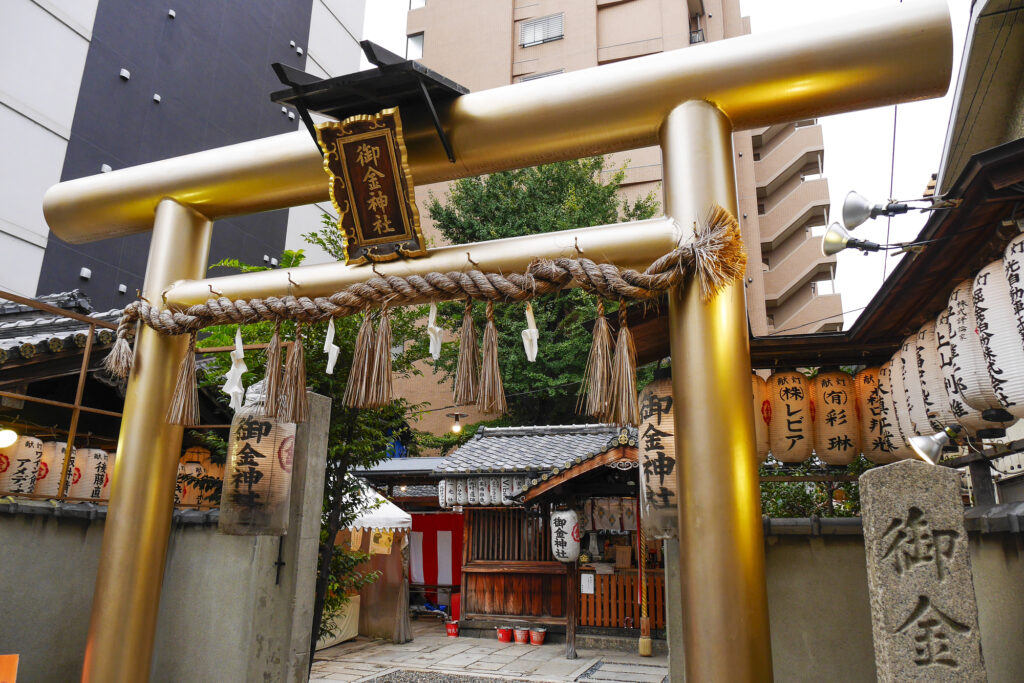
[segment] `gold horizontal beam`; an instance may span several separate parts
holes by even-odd
[[[523,272],[533,259],[582,256],[600,263],[611,263],[623,268],[644,269],[661,256],[678,246],[688,232],[667,217],[647,220],[516,237],[499,240],[431,249],[427,258],[390,261],[375,265],[348,266],[342,263],[321,264],[288,269],[259,271],[207,279],[175,282],[164,294],[168,307],[180,308],[201,303],[219,295],[234,299],[264,298],[288,293],[298,296],[327,296],[354,284],[364,282],[375,274],[405,277],[433,272],[476,270],[500,273]]]
[[[668,113],[686,100],[708,100],[726,114],[735,130],[943,95],[949,85],[952,60],[952,36],[945,0],[926,0],[780,31],[733,38],[465,95],[439,112],[458,161],[450,164],[425,110],[411,107],[401,112],[413,177],[421,184],[658,144],[658,130]],[[79,243],[151,229],[155,206],[167,196],[212,219],[289,207],[328,199],[328,186],[319,153],[306,132],[295,132],[61,183],[48,190],[43,208],[51,229],[64,241]]]

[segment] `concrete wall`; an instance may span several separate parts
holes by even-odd
[[[172,531],[158,621],[151,680],[156,682],[203,681],[233,682],[306,680],[326,448],[326,427],[330,411],[330,399],[310,394],[310,421],[298,429],[288,535],[282,538],[225,536],[216,531],[216,524],[187,523],[186,517],[201,518],[208,513],[178,514]],[[0,514],[0,653],[20,653],[19,683],[78,680],[81,672],[104,521],[36,514]],[[282,562],[279,583],[276,565],[280,545]],[[307,458],[299,456],[305,445]]]

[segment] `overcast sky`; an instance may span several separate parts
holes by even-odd
[[[873,201],[880,202],[888,198],[891,181],[893,198],[908,199],[921,196],[932,173],[937,172],[953,97],[951,90],[944,98],[821,118],[825,147],[824,172],[829,182],[832,206],[830,220],[840,220],[842,203],[848,191],[855,189]],[[899,0],[859,0],[855,3],[815,0],[741,0],[741,13],[751,17],[752,32],[759,33],[803,23],[834,20],[853,11],[885,10],[900,5]],[[899,259],[881,254],[866,255],[850,250],[839,253],[835,289],[842,294],[846,328],[850,326],[881,285],[884,273],[890,273]],[[409,0],[370,0],[366,6],[365,37],[399,54],[405,52],[405,20]],[[970,0],[949,0],[954,29],[954,81],[958,72],[970,11]],[[916,212],[891,219],[888,242],[906,241],[914,237],[924,224],[926,215]],[[857,229],[856,237],[886,243],[887,221],[876,218]],[[789,331],[795,333],[807,332],[806,328]],[[895,151],[893,146],[895,110]]]

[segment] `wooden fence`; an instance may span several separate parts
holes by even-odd
[[[594,594],[581,594],[579,625],[586,626],[620,628],[629,626],[640,628],[640,606],[637,599],[639,578],[637,574],[596,574]],[[648,615],[651,620],[651,629],[665,629],[665,620],[664,573],[661,569],[648,571],[647,576],[648,600]]]

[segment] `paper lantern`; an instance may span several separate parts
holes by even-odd
[[[898,431],[905,445],[909,448],[909,439],[915,435],[909,413],[909,407],[902,379],[902,365],[901,350],[897,350],[890,359],[890,390]]]
[[[954,412],[942,373],[942,362],[939,351],[939,340],[936,321],[930,321],[921,327],[915,337],[916,341],[915,355],[919,382],[930,433],[937,433],[947,426],[958,422],[958,415]],[[943,336],[944,348],[948,350],[948,339]],[[980,420],[980,413],[975,412],[978,420]],[[976,430],[968,428],[969,433]]]
[[[456,481],[456,504],[460,506],[466,505],[468,500],[467,491],[467,479],[461,478]]]
[[[917,334],[906,337],[900,349],[901,373],[901,384],[905,393],[913,435],[928,435],[933,433],[928,417],[918,370],[917,351]]]
[[[110,500],[111,488],[114,476],[116,459],[116,452],[108,452],[105,473],[105,479],[99,496],[101,500]]]
[[[970,435],[975,435],[981,430],[987,430],[996,425],[983,419],[981,411],[968,404],[964,395],[967,382],[963,360],[957,348],[952,343],[950,335],[951,306],[947,306],[940,313],[935,322],[935,350],[950,411],[955,417],[956,421],[963,426]]]
[[[179,462],[175,493],[175,501],[176,505],[191,506],[198,504],[201,496],[201,492],[194,480],[198,478],[202,478],[206,473],[200,462],[193,461],[191,462]]]
[[[814,451],[819,460],[830,465],[849,465],[860,455],[860,443],[859,424],[857,416],[855,382],[853,377],[841,371],[827,371],[821,373],[810,382],[812,387]]]
[[[38,468],[42,455],[42,441],[37,438],[28,436],[21,436],[15,443],[8,447],[0,449],[0,495],[13,494],[32,494],[35,488]]]
[[[556,560],[568,563],[575,562],[579,555],[581,535],[577,513],[573,509],[553,511],[550,517],[552,553]]]
[[[514,479],[510,476],[504,476],[500,478],[500,490],[501,504],[505,506],[510,506],[514,504],[513,495],[513,489]]]
[[[877,464],[885,464],[894,462],[898,459],[894,454],[891,439],[885,430],[885,423],[879,392],[879,368],[866,368],[858,373],[854,379],[856,395],[861,447],[862,452],[867,459]]]
[[[211,451],[207,448],[200,446],[194,446],[187,449],[181,459],[184,462],[197,462],[202,466],[203,472],[202,477],[223,481],[224,469],[224,463],[213,463]],[[216,489],[197,490],[197,501],[201,507],[210,507],[218,503]]]
[[[803,374],[795,371],[784,371],[772,374],[767,381],[769,396],[769,411],[768,422],[771,453],[776,460],[786,463],[800,463],[812,456],[813,445],[813,425],[812,406],[809,394],[809,382]]]
[[[899,421],[897,415],[896,403],[891,382],[891,360],[880,366],[878,374],[878,391],[879,403],[882,414],[882,429],[886,443],[890,446],[890,450],[894,459],[902,459],[914,456],[908,445],[899,426]]]
[[[489,482],[489,478],[485,477],[481,477],[476,480],[477,496],[477,504],[483,506],[487,506],[491,504],[491,500]]]
[[[261,408],[245,406],[234,415],[229,439],[224,484],[222,490],[219,528],[221,532],[233,535],[265,535],[280,536],[286,534],[296,431],[295,424],[260,415]]]
[[[1002,260],[991,263],[981,270],[975,278],[973,298],[978,333],[994,392],[1001,406],[1016,418],[1024,418],[1024,339],[1019,328],[1010,289]]]
[[[496,506],[502,504],[502,494],[501,477],[495,476],[491,476],[488,483],[490,495],[490,504]]]
[[[472,506],[479,505],[478,486],[478,480],[475,478],[469,478],[465,480],[466,484],[466,504]]]
[[[438,496],[439,506],[443,508],[446,506],[445,489],[445,480],[441,479],[438,483]]]
[[[513,477],[513,496],[517,496],[523,493],[529,486],[530,477],[526,475],[518,475]]]
[[[753,399],[753,409],[755,429],[755,441],[758,460],[762,463],[766,461],[770,448],[768,425],[768,418],[770,414],[770,403],[768,399],[768,389],[765,380],[754,372],[751,376]]]
[[[678,509],[675,432],[673,408],[672,384],[670,376],[655,379],[643,391],[639,399],[640,423],[638,430],[638,459],[641,482],[641,516],[644,529],[653,538],[672,538],[678,536]]]
[[[457,504],[457,483],[451,479],[445,479],[445,507],[451,508]]]
[[[49,498],[57,498],[66,449],[66,442],[51,442],[43,442],[41,456],[37,472],[35,494],[41,496]],[[67,493],[75,456],[75,448],[71,447],[68,469],[69,476],[65,483],[64,492]]]
[[[68,494],[70,498],[100,499],[105,481],[108,457],[106,451],[100,449],[86,448],[81,448],[76,451],[74,462],[74,467],[69,469],[70,484]]]
[[[950,397],[957,395],[968,405],[978,411],[997,409],[1001,406],[992,385],[982,344],[978,333],[972,291],[972,281],[968,280],[957,286],[949,297],[946,314],[946,333],[949,340],[952,366],[944,372]],[[953,386],[949,386],[952,378]]]

